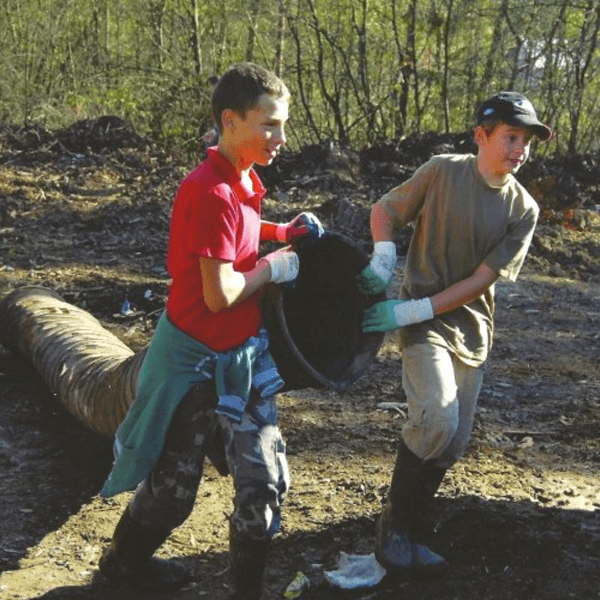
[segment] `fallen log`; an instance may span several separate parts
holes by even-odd
[[[384,333],[363,333],[360,327],[365,307],[384,298],[384,294],[367,297],[359,293],[356,284],[356,274],[369,262],[365,253],[349,239],[337,234],[327,234],[315,243],[296,248],[300,256],[300,273],[293,287],[269,285],[263,297],[262,313],[271,341],[271,352],[289,391],[309,387],[327,387],[341,392],[361,376],[374,359],[384,338]],[[40,286],[26,286],[15,290],[0,300],[0,341],[7,349],[20,354],[30,361],[63,407],[92,430],[104,436],[112,437],[135,398],[139,372],[147,349],[142,349],[136,353],[111,333],[90,313],[65,301],[54,291]]]
[[[16,290],[5,296],[0,303],[0,342],[8,349],[22,355],[31,362],[58,401],[73,415],[94,431],[103,436],[112,437],[134,399],[137,387],[137,379],[146,348],[136,353],[103,327],[99,321],[88,312],[65,301],[55,292],[44,287],[28,286]]]

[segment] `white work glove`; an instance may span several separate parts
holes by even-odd
[[[368,266],[363,269],[357,278],[358,289],[362,293],[368,295],[375,295],[383,292],[389,287],[396,264],[396,244],[392,241],[383,241],[374,243],[374,253]]]
[[[432,319],[434,316],[433,306],[429,297],[419,300],[388,300],[376,303],[365,311],[361,329],[365,332],[385,332],[392,331],[398,328]]]
[[[299,270],[299,259],[298,255],[287,247],[278,250],[266,255],[264,258],[269,264],[271,271],[270,281],[274,283],[280,283],[292,281],[298,276]]]

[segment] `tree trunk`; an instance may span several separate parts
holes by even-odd
[[[136,395],[138,375],[146,350],[135,353],[111,333],[104,329],[97,319],[85,311],[62,300],[59,295],[48,289],[33,286],[18,289],[4,297],[0,303],[0,340],[5,347],[21,354],[31,362],[60,403],[73,415],[94,431],[104,436],[112,437]]]
[[[196,76],[199,80],[201,79],[203,67],[202,62],[202,55],[201,36],[199,18],[199,8],[197,0],[192,0],[191,13],[192,11],[192,30],[193,52],[193,60],[195,68]]]

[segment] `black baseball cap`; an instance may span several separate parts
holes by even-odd
[[[476,114],[476,121],[478,125],[490,119],[498,119],[507,124],[516,126],[529,128],[543,141],[548,141],[552,136],[552,132],[550,128],[538,120],[535,109],[529,100],[523,95],[519,93],[511,91],[503,91],[491,97],[482,103]]]

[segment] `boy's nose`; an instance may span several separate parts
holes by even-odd
[[[285,144],[286,140],[286,137],[285,132],[283,127],[276,129],[274,135],[276,141],[281,145]]]
[[[520,157],[524,156],[526,153],[527,144],[523,143],[524,142],[516,141],[513,147],[513,152]]]

